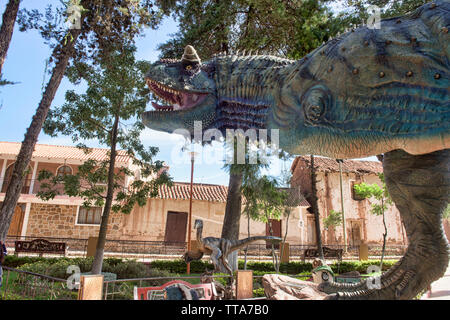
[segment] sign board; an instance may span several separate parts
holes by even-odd
[[[281,263],[289,263],[290,252],[289,251],[289,243],[281,243],[280,256],[282,252],[282,256],[280,257]]]
[[[236,273],[236,299],[240,300],[241,299],[245,299],[252,298],[253,296],[253,271],[251,270],[238,270]]]
[[[367,261],[368,259],[368,247],[367,243],[363,242],[362,242],[359,247],[359,260],[362,261]]]
[[[104,275],[82,275],[80,278],[80,288],[78,294],[78,300],[102,300],[103,286]]]

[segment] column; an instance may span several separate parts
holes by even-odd
[[[29,218],[31,207],[31,203],[26,203],[25,213],[24,215],[22,227],[21,236],[24,237],[26,236],[27,232],[27,230]]]
[[[4,159],[1,171],[0,178],[0,192],[1,190],[4,182],[6,169],[7,159]]]
[[[29,194],[33,194],[34,185],[36,177],[37,170],[39,162],[37,161],[35,161],[34,164],[33,172],[30,185]]]

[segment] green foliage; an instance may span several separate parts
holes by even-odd
[[[449,204],[446,209],[445,209],[443,214],[443,218],[446,219],[450,220],[450,204]]]
[[[67,273],[68,266],[75,265],[79,267],[81,273],[89,273],[92,267],[93,259],[91,256],[90,258],[54,258],[48,259],[44,258],[34,259],[28,259],[32,262],[25,263],[26,259],[22,259],[20,266],[17,259],[14,268],[18,267],[22,270],[50,276],[62,279],[66,279],[71,275]],[[170,276],[170,273],[166,271],[161,271],[145,264],[134,260],[126,260],[111,258],[106,258],[103,262],[102,272],[107,273],[112,273],[117,275],[117,279],[132,279],[137,278],[160,277]],[[8,265],[8,261],[4,264],[12,267],[11,259]]]
[[[253,292],[253,297],[265,297],[265,293],[264,288],[257,288],[259,289],[254,289]]]
[[[375,5],[381,9],[381,18],[390,18],[406,14],[418,8],[424,4],[433,1],[431,0],[363,0],[346,0],[345,3],[348,9],[350,15],[353,16],[354,20],[357,24],[363,24],[369,17],[369,6]]]
[[[379,260],[370,260],[368,261],[349,261],[335,262],[330,265],[334,273],[344,273],[352,271],[357,271],[363,274],[366,273],[368,267],[372,265],[379,265]],[[280,272],[284,274],[295,275],[299,275],[303,277],[308,277],[313,268],[312,267],[312,263],[308,262],[293,261],[295,262],[283,263],[280,264]],[[156,260],[151,262],[151,267],[156,269],[165,270],[171,273],[177,273],[181,274],[186,273],[186,263],[181,260]],[[265,262],[249,261],[247,264],[247,270],[253,270],[255,275],[263,275],[267,273],[275,273],[274,264],[271,262]],[[201,260],[191,262],[191,273],[203,273],[206,269],[211,270],[213,269],[213,265],[205,261]],[[395,264],[396,260],[386,260],[383,265],[383,270],[386,270]],[[244,261],[239,259],[238,263],[239,269],[242,270],[244,266]]]
[[[181,260],[155,260],[150,263],[151,267],[156,269],[165,270],[171,273],[183,274],[187,272],[187,266],[184,261],[180,259]],[[202,260],[196,260],[191,262],[190,263],[190,269],[191,273],[203,273],[207,270],[213,270],[214,266],[210,263],[206,261]]]
[[[383,215],[384,213],[389,207],[393,203],[386,186],[384,176],[383,174],[379,174],[379,177],[382,182],[382,188],[377,184],[371,184],[371,185],[364,183],[354,185],[354,190],[357,195],[362,198],[367,199],[372,198],[382,203],[372,203],[371,213],[375,215]]]
[[[141,132],[144,127],[139,118],[144,111],[149,100],[145,77],[148,66],[147,62],[135,61],[136,47],[127,44],[115,50],[109,57],[96,66],[80,62],[67,70],[69,80],[75,84],[82,80],[87,82],[88,88],[85,93],[79,94],[74,91],[67,91],[65,104],[61,107],[52,109],[44,125],[44,131],[51,136],[70,135],[74,141],[97,138],[100,143],[114,149],[118,143],[133,160],[134,165],[139,172],[140,178],[136,178],[136,173],[125,167],[121,167],[117,172],[110,172],[110,164],[116,161],[114,156],[104,161],[87,160],[78,169],[77,173],[58,177],[46,171],[39,172],[38,180],[42,182],[38,196],[45,200],[51,199],[61,192],[59,186],[64,185],[64,193],[70,196],[83,198],[85,206],[104,206],[108,194],[115,194],[115,203],[111,206],[114,212],[130,213],[135,205],[144,206],[149,197],[156,197],[160,184],[169,184],[171,181],[166,172],[160,174],[165,163],[153,160],[158,151],[157,147],[145,149],[139,138]],[[126,190],[124,187],[127,176],[131,182]],[[80,144],[88,155],[91,149]],[[129,122],[119,126],[119,121]]]
[[[249,0],[229,1],[216,1],[197,0],[193,1],[180,1],[174,2],[167,9],[171,11],[180,23],[180,31],[175,34],[173,38],[159,47],[163,53],[163,57],[181,57],[182,51],[185,45],[190,44],[196,47],[201,57],[205,59],[209,58],[215,53],[225,51],[248,50],[259,51],[263,53],[272,53],[293,58],[298,58],[302,57],[342,30],[344,29],[326,5],[333,1],[315,0],[295,1]]]
[[[279,220],[283,214],[286,201],[288,196],[286,192],[279,189],[277,179],[266,176],[261,176],[263,177],[253,179],[253,181],[242,186],[242,193],[245,197],[245,201],[243,213],[249,215],[252,219],[267,223],[271,219]]]
[[[324,219],[323,218],[324,228],[327,229],[333,227],[339,226],[341,225],[343,220],[342,217],[342,212],[331,210],[329,215]]]
[[[17,268],[25,264],[29,264],[33,263],[40,262],[48,261],[48,263],[52,263],[56,262],[59,258],[55,258],[35,257],[27,257],[29,256],[20,257],[13,255],[7,255],[3,264],[1,265],[12,268]]]
[[[162,14],[154,5],[155,1],[145,0],[113,0],[109,1],[82,1],[82,14],[80,24],[81,29],[75,31],[81,33],[76,40],[76,46],[72,56],[74,63],[85,62],[97,63],[110,55],[112,47],[125,41],[134,41],[137,36],[143,33],[144,29],[150,27],[156,29],[162,19]],[[36,9],[22,8],[18,14],[17,21],[20,31],[36,30],[48,46],[54,50],[48,62],[53,65],[57,60],[63,46],[69,41],[73,41],[73,34],[68,32],[69,26],[66,22],[69,15],[67,1],[58,1],[46,6],[42,12]]]

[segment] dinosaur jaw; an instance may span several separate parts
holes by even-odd
[[[183,90],[178,90],[162,84],[159,82],[149,78],[147,78],[146,81],[149,88],[155,95],[169,104],[170,105],[160,105],[156,102],[152,102],[152,106],[154,107],[156,111],[169,111],[186,110],[191,109],[202,103],[208,94],[204,92],[198,92]]]

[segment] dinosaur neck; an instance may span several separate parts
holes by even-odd
[[[200,242],[202,241],[202,235],[203,225],[201,225],[197,227],[197,234],[196,232],[197,241]]]
[[[263,55],[251,56],[240,56],[233,54],[222,55],[215,58],[215,77],[219,101],[225,101],[233,103],[253,105],[257,104],[262,105],[266,105],[270,104],[274,90],[279,90],[286,74],[290,73],[288,70],[295,66],[295,61],[272,56]]]

